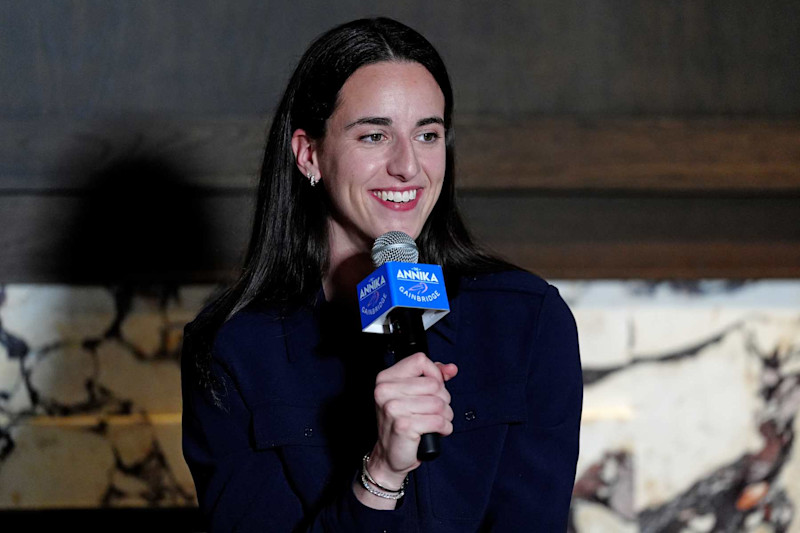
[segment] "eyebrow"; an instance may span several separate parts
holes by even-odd
[[[355,126],[365,124],[383,126],[392,126],[392,119],[385,117],[363,117],[345,126],[345,130],[348,130]],[[419,127],[431,124],[438,124],[444,126],[444,120],[440,117],[433,116],[421,119],[416,123],[416,127]]]

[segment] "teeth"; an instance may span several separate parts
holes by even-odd
[[[401,191],[374,191],[373,194],[377,197],[385,201],[388,201],[396,203],[406,203],[416,199],[417,193],[416,189],[411,189],[413,190],[400,192]]]

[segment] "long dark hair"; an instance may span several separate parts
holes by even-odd
[[[254,223],[244,266],[238,280],[207,307],[186,330],[183,353],[195,356],[201,380],[207,383],[211,346],[217,330],[232,314],[253,302],[265,302],[285,310],[312,303],[318,294],[322,277],[328,266],[327,222],[329,211],[323,187],[311,188],[297,167],[291,147],[292,134],[299,127],[316,140],[325,136],[326,122],[335,109],[340,89],[351,75],[361,66],[384,61],[403,61],[420,63],[431,73],[442,91],[445,100],[444,119],[446,131],[446,169],[440,196],[417,240],[421,261],[442,265],[446,278],[455,279],[464,274],[506,269],[511,265],[481,252],[473,242],[456,207],[454,177],[454,133],[452,125],[453,97],[450,81],[442,59],[431,44],[416,31],[394,20],[379,18],[357,20],[333,28],[311,44],[296,68],[275,114],[269,133],[260,174]]]

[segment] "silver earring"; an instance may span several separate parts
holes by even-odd
[[[311,186],[313,187],[318,183],[319,179],[313,173],[309,172],[307,174],[307,179],[308,177]]]

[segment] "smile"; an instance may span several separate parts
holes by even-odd
[[[373,191],[372,194],[379,199],[385,201],[396,203],[407,203],[416,199],[417,193],[417,189],[410,189],[412,190],[400,191]]]

